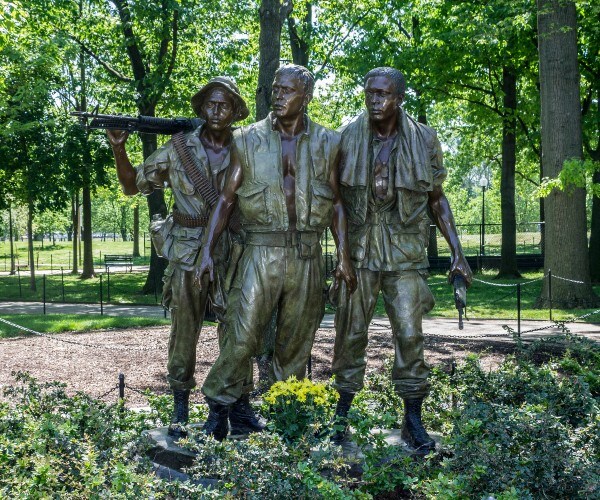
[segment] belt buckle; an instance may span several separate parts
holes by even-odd
[[[287,247],[291,247],[295,245],[295,239],[294,237],[296,233],[292,232],[286,232],[285,235],[285,243]]]

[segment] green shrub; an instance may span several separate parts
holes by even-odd
[[[10,402],[0,404],[0,498],[169,498],[176,494],[181,498],[195,495],[202,490],[192,485],[164,483],[151,472],[151,463],[144,458],[145,450],[141,437],[142,430],[162,422],[157,412],[142,413],[129,411],[121,405],[109,405],[80,393],[71,397],[64,392],[64,385],[56,382],[40,384],[28,374],[20,373],[16,375],[16,384],[4,391]]]
[[[252,434],[245,440],[226,440],[221,442],[202,436],[201,442],[194,441],[194,435],[185,444],[197,454],[195,464],[186,471],[194,478],[213,478],[218,480],[220,491],[234,498],[261,499],[283,499],[296,498],[327,499],[366,498],[360,491],[354,492],[344,489],[347,479],[342,475],[345,467],[341,459],[340,450],[327,445],[314,452],[304,444],[290,445],[278,434],[266,432],[258,434]]]

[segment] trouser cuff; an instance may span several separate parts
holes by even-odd
[[[190,390],[196,387],[196,381],[193,377],[187,381],[180,381],[173,378],[168,375],[166,376],[169,385],[172,390]]]
[[[404,381],[395,381],[393,382],[395,390],[399,397],[403,399],[420,399],[424,398],[429,394],[430,390],[430,384],[427,380],[416,383],[412,381],[408,382]]]

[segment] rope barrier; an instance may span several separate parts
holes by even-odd
[[[555,279],[558,279],[564,281],[565,281],[577,284],[585,284],[592,285],[592,283],[588,283],[581,281],[571,279],[558,276],[554,274],[551,276]]]
[[[585,314],[571,319],[570,320],[558,321],[546,326],[528,330],[521,332],[521,335],[528,333],[531,333],[539,331],[547,330],[555,327],[565,331],[566,329],[565,324],[573,323],[577,321],[600,313],[600,309]],[[511,333],[515,330],[507,325],[503,325],[503,328]]]
[[[119,345],[103,345],[79,342],[62,338],[36,331],[9,321],[3,318],[0,318],[0,322],[4,323],[8,325],[26,332],[31,333],[37,336],[64,343],[74,345],[93,348],[115,350],[133,350],[146,352],[149,351],[164,350],[164,347],[157,348],[149,347],[143,347]]]
[[[100,396],[95,399],[102,399],[104,398],[119,388],[119,386],[117,383],[116,385]]]

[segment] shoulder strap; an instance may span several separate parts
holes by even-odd
[[[184,167],[185,171],[197,190],[211,208],[214,206],[218,198],[218,194],[216,190],[208,179],[203,173],[198,161],[191,153],[186,144],[185,135],[181,132],[172,135],[172,140],[177,154]]]
[[[191,153],[186,144],[184,133],[178,132],[171,137],[177,154],[182,163],[187,174],[195,187],[211,209],[212,209],[218,200],[219,194],[207,177],[203,173],[198,161]],[[240,229],[239,218],[232,217],[228,226],[237,233]]]

